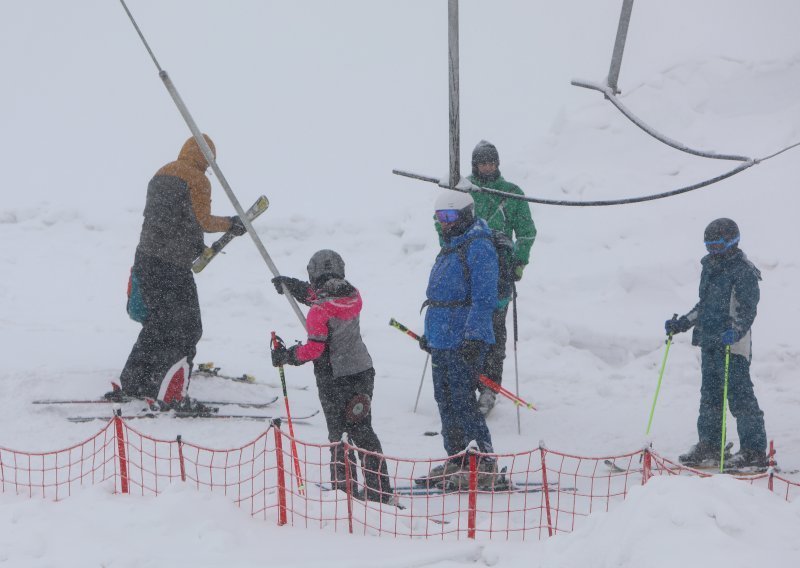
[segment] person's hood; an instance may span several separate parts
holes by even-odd
[[[209,165],[198,145],[194,137],[190,137],[184,144],[179,153],[178,161],[188,162],[195,168],[205,171]],[[216,160],[216,150],[213,142],[208,135],[204,134],[203,135],[213,154]]]

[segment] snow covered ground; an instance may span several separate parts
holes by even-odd
[[[421,330],[420,304],[437,246],[430,220],[435,187],[390,175],[394,167],[441,176],[447,171],[446,1],[134,2],[129,7],[202,128],[216,140],[220,166],[245,207],[263,192],[271,198],[271,208],[255,225],[281,272],[302,277],[310,254],[331,247],[343,254],[349,277],[365,297],[362,327],[377,368],[374,421],[387,454],[423,458],[442,456],[441,439],[420,435],[440,427],[428,376],[418,414],[412,413],[424,357],[414,344],[387,325],[390,316]],[[125,287],[138,236],[146,183],[157,168],[174,157],[188,133],[119,4],[88,0],[79,3],[9,2],[0,24],[0,117],[4,180],[0,194],[0,344],[2,348],[0,446],[31,451],[58,449],[95,433],[98,424],[68,424],[69,409],[31,407],[33,398],[99,395],[117,377],[139,329],[124,313]],[[742,229],[742,247],[763,273],[751,376],[782,468],[800,469],[800,435],[797,424],[800,304],[794,300],[800,275],[796,218],[800,165],[795,149],[716,185],[668,200],[613,208],[532,208],[539,233],[520,291],[519,391],[540,409],[523,413],[520,437],[514,407],[502,401],[488,420],[498,452],[531,449],[543,439],[552,449],[596,455],[640,448],[663,351],[663,321],[696,303],[703,228],[712,218],[731,216]],[[610,513],[594,515],[575,532],[541,543],[400,542],[276,526],[251,519],[226,499],[175,486],[157,498],[122,498],[99,486],[56,504],[5,494],[0,497],[0,561],[10,566],[109,566],[215,565],[376,566],[457,566],[476,563],[497,566],[752,566],[756,560],[792,565],[799,557],[800,507],[745,484],[718,479],[655,479]],[[661,192],[715,176],[733,165],[682,154],[650,139],[594,92],[568,85],[571,78],[601,81],[606,76],[621,1],[600,0],[554,3],[464,0],[461,7],[462,170],[466,173],[472,146],[483,137],[498,145],[503,175],[536,197],[580,200],[617,198]],[[800,140],[800,60],[795,31],[800,5],[789,0],[723,0],[655,2],[636,2],[620,80],[623,102],[655,128],[692,147],[762,157]],[[267,356],[267,334],[276,329],[288,342],[304,336],[294,315],[268,282],[270,275],[251,243],[242,238],[197,278],[205,331],[197,356],[265,383],[277,380]],[[699,354],[684,334],[672,348],[651,437],[658,452],[674,456],[694,442],[699,389]],[[239,446],[259,434],[260,424],[151,421],[136,427],[166,440],[177,435],[213,447]],[[279,394],[274,388],[197,380],[192,394],[232,398]],[[318,408],[310,366],[288,370],[288,381],[313,388],[291,393],[293,410]],[[323,421],[296,427],[298,437],[315,443],[326,439]],[[214,179],[214,212],[232,214],[224,193]],[[513,357],[508,357],[507,382],[513,384]]]

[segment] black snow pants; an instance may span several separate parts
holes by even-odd
[[[351,375],[337,378],[316,374],[319,396],[328,429],[329,442],[336,444],[331,449],[331,482],[334,487],[346,490],[346,477],[345,463],[349,464],[353,489],[358,478],[355,452],[351,450],[346,459],[344,449],[341,443],[342,435],[346,432],[351,444],[357,445],[359,457],[364,473],[367,499],[380,500],[382,495],[388,495],[392,493],[385,460],[380,456],[383,452],[380,441],[371,424],[372,412],[356,422],[349,422],[346,411],[348,403],[357,395],[366,395],[372,398],[375,373],[374,368],[365,371]]]
[[[483,365],[484,373],[488,378],[500,385],[502,383],[504,364],[504,360],[506,356],[507,331],[506,324],[508,306],[495,311],[492,316],[493,327],[495,339],[495,343],[490,345]],[[478,390],[482,392],[490,389],[481,383],[479,383]]]
[[[126,393],[135,396],[156,398],[165,375],[172,366],[185,357],[191,367],[196,351],[196,346],[202,335],[202,325],[197,290],[191,270],[185,270],[155,257],[137,253],[132,273],[137,276],[147,311],[145,321],[120,377],[121,386]]]

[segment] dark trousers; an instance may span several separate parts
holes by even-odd
[[[139,281],[143,299],[147,309],[147,317],[120,376],[121,386],[125,392],[137,396],[156,398],[164,375],[175,363],[186,357],[191,366],[196,352],[196,346],[202,335],[202,327],[197,290],[191,270],[183,270],[167,262],[151,256],[137,254],[133,270]]]
[[[472,440],[476,441],[481,452],[493,453],[491,438],[485,419],[480,410],[474,393],[479,381],[478,377],[486,352],[481,353],[475,365],[468,365],[459,349],[447,350],[434,349],[431,354],[434,394],[439,410],[442,426],[442,434],[445,450],[449,456],[462,452]]]
[[[750,363],[746,357],[732,354],[730,358],[728,384],[728,405],[736,421],[740,442],[740,447],[762,453],[766,451],[767,444],[763,414],[756,399],[749,371]],[[697,425],[700,442],[719,447],[721,440],[724,382],[725,351],[721,348],[702,348],[702,378],[700,408]]]
[[[487,377],[499,385],[502,384],[504,361],[506,354],[507,333],[506,322],[508,307],[507,305],[504,309],[494,311],[492,318],[495,341],[494,345],[490,345],[483,365],[484,373]],[[489,388],[479,382],[478,389],[481,393]]]
[[[372,412],[356,422],[349,422],[346,410],[349,402],[357,395],[365,395],[372,398],[375,373],[374,368],[356,374],[338,378],[317,375],[317,387],[328,430],[329,441],[333,443],[341,443],[343,433],[348,433],[348,439],[360,449],[373,453],[357,452],[363,468],[367,497],[379,497],[378,491],[387,494],[392,492],[385,460],[378,456],[383,453],[380,441],[371,424]],[[351,450],[346,460],[342,444],[337,444],[331,448],[331,481],[333,485],[342,489],[346,488],[346,476],[345,463],[349,464],[351,480],[355,483],[358,478],[355,452]],[[376,492],[370,496],[370,491]]]

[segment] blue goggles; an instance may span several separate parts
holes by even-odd
[[[441,223],[452,223],[456,221],[459,217],[459,210],[449,209],[447,210],[436,210],[436,216],[437,220]]]
[[[705,241],[705,245],[708,252],[712,254],[718,254],[726,251],[734,245],[739,242],[740,238],[739,236],[738,236],[728,242],[724,239],[720,239],[712,241]]]

